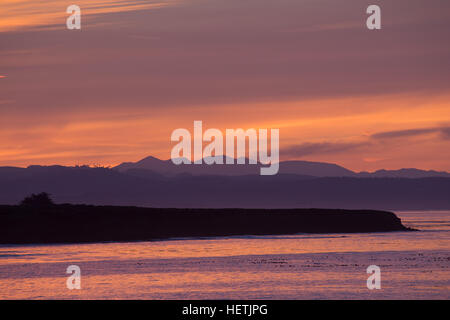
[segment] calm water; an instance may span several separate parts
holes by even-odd
[[[0,299],[342,299],[450,299],[450,212],[436,212],[398,212],[404,224],[423,230],[419,232],[404,232],[360,234],[298,235],[289,236],[235,237],[207,239],[184,239],[155,242],[86,244],[78,245],[0,246]],[[68,290],[66,286],[66,268],[70,265],[78,265],[81,269],[81,290]],[[368,290],[366,286],[366,268],[370,265],[378,265],[381,269],[381,290]]]

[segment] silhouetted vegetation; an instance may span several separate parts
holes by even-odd
[[[22,200],[20,204],[21,206],[38,207],[45,207],[52,206],[55,204],[54,203],[47,192],[43,192],[38,194],[33,194],[29,196]]]

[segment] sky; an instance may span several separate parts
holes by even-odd
[[[168,160],[174,143],[170,141],[171,132],[179,127],[193,130],[193,120],[202,120],[204,128],[232,129],[237,128],[280,128],[280,156],[283,161],[295,159],[336,163],[356,171],[372,171],[380,169],[418,168],[450,171],[450,2],[446,0],[398,0],[394,1],[328,0],[70,0],[2,0],[0,4],[0,166],[60,165],[115,165],[125,161],[137,161],[149,155]],[[81,30],[67,30],[66,25],[66,7],[76,3],[81,9]],[[366,8],[373,3],[381,7],[382,30],[368,30]]]

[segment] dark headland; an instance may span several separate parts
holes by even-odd
[[[250,235],[272,235],[306,233],[348,233],[406,231],[412,230],[402,225],[400,220],[393,212],[369,210],[307,209],[172,209],[132,207],[76,205],[63,204],[37,207],[19,205],[15,206],[4,205],[0,207],[0,244],[82,243],[89,242],[122,241],[144,241],[186,237],[204,237]]]

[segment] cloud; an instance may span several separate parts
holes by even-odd
[[[283,156],[292,157],[299,157],[311,155],[324,154],[331,154],[347,152],[354,151],[362,148],[367,147],[371,144],[366,141],[361,142],[332,142],[310,143],[305,143],[297,145],[292,145],[286,148],[280,150]]]
[[[393,139],[400,138],[406,138],[410,137],[421,136],[429,134],[440,133],[443,138],[448,139],[450,136],[450,126],[441,127],[419,128],[402,130],[390,131],[382,132],[371,135],[370,138],[377,140]]]
[[[450,126],[436,126],[438,127],[420,128],[416,128],[403,130],[389,131],[376,133],[372,135],[367,139],[356,142],[348,142],[344,141],[334,142],[322,142],[316,143],[308,142],[297,145],[291,145],[281,150],[283,156],[292,157],[300,157],[312,155],[321,155],[330,154],[349,153],[369,148],[379,148],[380,146],[385,150],[388,146],[385,140],[395,139],[399,138],[403,139],[430,134],[438,134],[438,137],[445,140],[450,140]]]
[[[441,62],[447,60],[450,44],[440,40],[445,38],[450,22],[438,18],[443,6],[450,9],[450,4],[438,6],[434,1],[424,8],[418,1],[400,0],[388,5],[391,18],[382,20],[390,27],[383,30],[380,37],[368,31],[364,24],[365,6],[361,1],[350,0],[337,9],[333,1],[294,1],[290,0],[268,1],[253,0],[205,1],[137,1],[101,0],[76,2],[82,9],[82,32],[71,32],[65,29],[65,8],[59,0],[46,1],[25,3],[17,9],[16,1],[8,0],[10,10],[2,15],[16,19],[3,24],[16,31],[0,32],[0,68],[9,75],[2,99],[17,99],[16,107],[8,113],[33,113],[32,117],[77,110],[105,110],[131,108],[146,110],[239,103],[257,103],[263,101],[290,101],[345,97],[371,97],[378,94],[427,92],[428,96],[433,93],[448,92],[450,85],[447,77],[449,65]],[[57,20],[59,28],[55,30],[35,29],[41,23],[53,25]],[[55,13],[56,17],[48,16],[46,12]],[[412,30],[422,30],[420,36]],[[143,4],[155,6],[141,8]],[[22,29],[23,22],[28,28]]]
[[[441,137],[446,140],[450,140],[450,127],[445,127],[447,128],[442,128],[440,132],[441,133]]]
[[[2,0],[2,9],[0,13],[0,32],[5,32],[31,30],[44,30],[65,29],[65,23],[61,24],[68,16],[66,9],[69,5],[60,0],[32,1],[16,0]],[[93,20],[92,17],[110,13],[118,13],[159,8],[173,4],[176,0],[133,0],[129,1],[125,0],[79,0],[75,3],[81,8],[83,20],[88,15],[90,27],[97,19]]]

